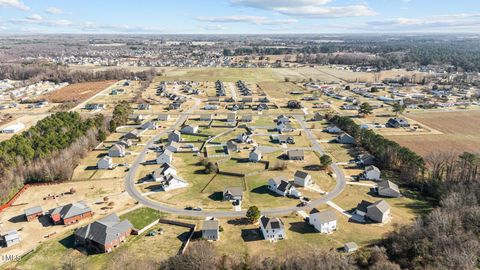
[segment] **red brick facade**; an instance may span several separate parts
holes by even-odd
[[[62,220],[60,216],[60,214],[52,215],[51,217],[55,225],[59,224],[70,225],[78,222],[84,219],[89,218],[93,216],[93,212],[91,211],[79,215],[65,219]]]

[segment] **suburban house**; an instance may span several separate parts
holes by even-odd
[[[289,160],[304,160],[304,150],[296,149],[292,150],[288,150],[287,152],[287,155]]]
[[[177,142],[172,141],[170,142],[166,145],[165,150],[168,150],[174,153],[178,152],[178,151],[180,148],[180,144]]]
[[[276,177],[269,179],[268,184],[268,188],[272,191],[282,196],[291,196],[297,198],[301,197],[301,193],[295,188],[293,184],[288,181],[283,177],[279,176],[281,177]]]
[[[364,153],[357,156],[357,164],[361,165],[366,166],[374,165],[375,163],[375,157],[369,153]]]
[[[180,142],[181,140],[181,134],[180,132],[175,130],[176,131],[174,131],[170,133],[169,133],[168,137],[168,141],[171,142]]]
[[[161,153],[157,156],[156,161],[157,164],[166,164],[171,163],[173,159],[173,155],[172,151],[171,151],[167,148]]]
[[[5,247],[9,247],[19,243],[21,239],[19,234],[17,230],[11,230],[2,235],[1,234],[1,239]]]
[[[315,121],[322,121],[324,119],[323,115],[322,115],[318,112],[316,112],[315,115],[314,115],[312,120]]]
[[[366,167],[364,173],[363,171],[362,177],[363,179],[368,180],[380,181],[381,179],[381,171],[376,167],[372,165]]]
[[[244,122],[252,122],[253,118],[251,114],[244,114],[246,115],[242,115],[241,121]]]
[[[353,252],[357,250],[358,250],[358,245],[354,242],[347,242],[349,243],[345,243],[343,248],[344,252],[351,253],[349,252]]]
[[[386,126],[386,127],[397,128],[406,127],[410,127],[410,125],[406,119],[402,118],[391,118],[387,121]]]
[[[401,196],[401,194],[398,185],[390,181],[386,180],[378,183],[377,188],[377,192],[379,196],[397,198]]]
[[[354,138],[350,135],[346,133],[342,133],[336,137],[336,141],[341,144],[356,144],[356,142]]]
[[[128,148],[132,146],[132,141],[129,139],[122,139],[115,144],[117,144],[123,146],[124,148]]]
[[[320,211],[315,208],[310,212],[309,223],[315,227],[315,229],[321,233],[331,233],[337,229],[337,219],[335,211],[333,210]]]
[[[181,131],[182,134],[194,134],[198,132],[198,125],[193,125],[193,124],[191,125],[187,125],[182,128]]]
[[[175,175],[171,174],[170,174],[168,175],[167,175],[162,183],[162,187],[164,191],[167,191],[175,189],[183,188],[187,186],[189,184],[182,179]]]
[[[158,114],[157,120],[160,121],[166,121],[170,120],[170,115],[168,114],[160,114],[159,116]]]
[[[313,181],[311,175],[303,171],[297,170],[295,174],[294,175],[294,183],[299,186],[306,187],[313,185]]]
[[[201,228],[202,234],[202,238],[207,239],[205,240],[215,241],[219,240],[220,234],[219,228],[220,228],[218,219],[213,218],[208,218],[202,222],[202,230]]]
[[[338,134],[344,132],[341,129],[334,125],[329,125],[324,131],[328,132],[326,133],[334,134]]]
[[[132,140],[133,139],[138,139],[138,141],[141,137],[141,135],[139,131],[135,129],[130,132],[126,133],[122,138],[124,139],[128,139]]]
[[[97,163],[97,169],[104,170],[109,169],[113,169],[114,165],[113,164],[113,159],[109,156],[103,156]]]
[[[355,213],[355,214],[360,216],[365,217],[367,214],[367,210],[368,206],[372,205],[372,203],[364,200],[363,200],[356,206]]]
[[[101,219],[81,228],[77,229],[74,234],[75,242],[76,246],[84,248],[90,252],[95,253],[102,253],[111,252],[114,248],[119,246],[123,242],[125,242],[127,238],[132,232],[133,226],[128,220],[121,221],[117,215],[113,213]]]
[[[24,211],[25,216],[27,221],[29,222],[36,219],[41,216],[43,216],[43,209],[39,206],[34,206],[36,207],[29,208]]]
[[[149,103],[140,103],[142,104],[138,104],[137,107],[138,110],[150,110],[151,106]]]
[[[260,217],[260,228],[265,240],[268,240],[272,242],[285,239],[286,237],[284,224],[280,218],[269,218],[265,216],[261,216],[263,217]]]
[[[228,113],[227,116],[227,122],[231,123],[236,122],[236,113]]]
[[[201,115],[200,116],[200,121],[211,121],[212,119],[212,115],[210,114],[203,114]]]
[[[227,187],[223,192],[223,200],[228,201],[242,201],[243,199],[243,187]]]
[[[108,152],[108,156],[111,157],[124,157],[126,153],[125,148],[123,145],[119,144],[114,144],[109,150]]]
[[[275,142],[282,144],[294,144],[295,142],[294,137],[290,135],[285,135],[281,134],[279,135],[271,135],[271,139],[274,143]]]
[[[176,175],[177,173],[177,169],[172,165],[168,163],[164,163],[161,167],[160,165],[161,173],[161,174],[166,175],[171,175],[169,174]]]
[[[370,219],[376,222],[383,223],[387,220],[390,214],[390,208],[389,204],[385,201],[384,200],[380,200],[376,202],[367,207],[367,214],[366,216]]]
[[[289,123],[290,121],[290,120],[287,116],[283,115],[279,115],[276,120],[277,124],[277,125],[281,123]]]
[[[243,143],[252,143],[253,141],[250,135],[249,135],[245,133],[241,133],[243,134],[239,134],[236,139],[238,141],[236,142]]]
[[[80,202],[73,203],[58,207],[52,210],[49,214],[51,219],[55,225],[61,224],[68,225],[78,222],[82,220],[93,216],[93,212],[92,212],[91,208],[86,205],[85,202],[80,201]]]
[[[154,130],[158,129],[158,123],[155,121],[149,121],[141,125],[141,129],[144,130]]]
[[[292,123],[286,122],[278,122],[277,125],[276,130],[281,133],[286,132],[290,132],[294,131],[294,129],[291,124]]]
[[[262,155],[261,151],[257,148],[254,149],[254,150],[250,152],[249,157],[249,161],[254,162],[258,162],[262,159]]]
[[[231,140],[229,140],[226,145],[227,149],[228,152],[230,153],[239,151],[238,145],[235,141]]]

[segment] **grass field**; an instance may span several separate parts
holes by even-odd
[[[393,136],[387,137],[409,148],[423,156],[426,156],[431,153],[440,151],[461,153],[465,151],[480,153],[480,120],[480,111],[467,111],[463,112],[430,112],[415,114],[408,114],[408,117],[426,125],[443,133],[444,134],[426,135]]]
[[[160,211],[145,207],[142,207],[129,212],[119,217],[122,220],[128,219],[136,229],[141,229],[148,225],[154,221],[164,216],[164,213],[160,212]]]

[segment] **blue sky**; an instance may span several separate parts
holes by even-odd
[[[392,32],[480,32],[480,3],[476,0],[290,0],[116,0],[0,0],[0,34],[58,33],[139,33],[162,34],[209,34],[220,33],[225,34],[302,33],[369,33]]]

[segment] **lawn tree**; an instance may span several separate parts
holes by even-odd
[[[402,114],[405,110],[405,105],[398,103],[394,103],[392,107],[392,111],[394,112],[397,117],[399,115],[397,114]]]
[[[260,211],[257,206],[250,206],[247,211],[246,216],[249,222],[253,224],[254,223],[260,218]]]
[[[372,114],[373,110],[373,109],[369,103],[365,102],[361,104],[358,110],[358,114],[362,116],[366,116]]]
[[[320,162],[323,169],[327,168],[329,166],[332,164],[332,158],[328,155],[325,154],[320,157]]]

